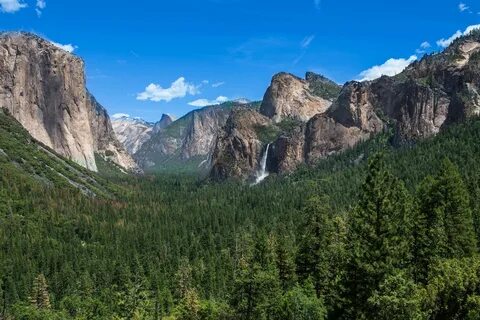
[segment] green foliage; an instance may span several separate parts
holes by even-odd
[[[300,278],[303,282],[313,281],[314,288],[318,296],[324,297],[326,304],[331,310],[339,307],[342,291],[342,285],[341,280],[344,274],[346,258],[346,227],[342,217],[336,216],[329,204],[329,198],[314,197],[307,204],[304,210],[305,214],[304,220],[305,224],[302,228],[301,237],[299,240],[299,250],[297,256],[297,271]]]
[[[428,284],[426,286],[425,303],[431,319],[465,319],[468,314],[475,315],[471,307],[475,305],[472,296],[478,294],[480,289],[480,260],[478,256],[474,258],[454,259],[440,261],[433,266],[429,276]]]
[[[326,78],[320,75],[315,74],[311,72],[307,72],[306,78],[309,83],[309,88],[311,92],[315,95],[329,100],[333,100],[337,98],[342,88],[341,86]]]
[[[442,258],[468,257],[473,255],[477,250],[476,239],[468,192],[456,167],[450,161],[444,160],[440,170],[435,178],[427,177],[420,187],[418,194],[418,213],[415,220],[415,231],[414,258],[418,267],[417,274],[418,279],[425,280],[430,265],[434,260]]]
[[[280,129],[275,125],[266,125],[264,126],[256,126],[255,129],[256,134],[259,140],[264,144],[272,143],[276,140],[280,133]]]
[[[379,286],[389,276],[407,268],[410,261],[412,235],[411,219],[412,201],[407,191],[401,182],[396,179],[386,168],[381,155],[376,155],[369,162],[367,179],[361,190],[359,203],[350,216],[348,232],[348,251],[350,255],[347,268],[348,307],[347,311],[353,318],[362,319],[367,319],[372,310],[368,307],[367,301]]]
[[[295,287],[285,293],[279,302],[279,306],[278,315],[272,318],[280,320],[317,320],[326,319],[327,311],[322,302],[316,295],[313,286],[306,285],[305,288],[298,286]]]
[[[284,118],[284,119],[276,125],[280,128],[280,129],[282,133],[290,134],[298,128],[300,127],[301,123],[301,121],[293,118]]]
[[[0,318],[31,319],[321,319],[476,319],[478,310],[480,264],[475,246],[480,231],[480,120],[448,128],[437,137],[395,150],[389,144],[389,134],[381,135],[346,152],[322,160],[312,168],[305,167],[290,176],[274,177],[255,187],[234,183],[214,184],[198,181],[195,177],[163,175],[139,177],[118,174],[114,168],[105,173],[110,181],[45,151],[6,115],[0,119],[0,208]],[[29,303],[33,292],[48,292],[51,308],[39,308]],[[57,172],[94,189],[96,197],[86,196]],[[385,151],[383,159],[373,155],[380,150]],[[34,279],[42,272],[45,282]],[[110,163],[100,163],[99,168],[107,168]],[[441,162],[447,156],[452,162]]]
[[[31,305],[39,309],[51,309],[50,298],[49,296],[47,282],[44,275],[40,274],[34,279],[32,291],[29,298]]]
[[[410,319],[415,320],[425,319],[427,314],[422,310],[423,304],[424,292],[403,270],[398,272],[388,275],[371,297],[368,299],[368,303],[374,311],[375,319],[394,320]]]

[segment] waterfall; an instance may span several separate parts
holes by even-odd
[[[261,182],[267,177],[269,176],[269,174],[266,169],[267,165],[267,161],[270,144],[267,144],[266,150],[265,151],[262,157],[260,165],[261,165],[260,170],[257,171],[256,175],[256,179],[253,185],[259,184]]]

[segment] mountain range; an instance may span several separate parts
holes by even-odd
[[[337,320],[368,319],[480,319],[480,115],[480,30],[457,39],[443,52],[424,56],[397,75],[364,82],[352,81],[342,86],[311,71],[302,78],[283,72],[274,75],[262,101],[235,100],[194,110],[177,119],[165,114],[155,124],[123,114],[110,115],[86,87],[83,60],[30,33],[0,33],[0,273],[0,319],[212,319],[285,320],[320,319]]]
[[[480,74],[478,63],[480,56],[480,35],[477,31],[454,41],[444,52],[424,56],[421,60],[413,63],[398,75],[364,82],[352,81],[341,86],[320,75],[310,72],[302,79],[286,72],[274,75],[262,101],[256,102],[241,99],[192,111],[177,120],[166,114],[156,124],[123,115],[110,120],[106,111],[85,86],[84,64],[81,59],[30,33],[3,33],[0,37],[0,106],[7,111],[36,139],[58,153],[93,171],[97,170],[95,154],[129,171],[138,172],[178,171],[201,172],[216,180],[230,179],[253,180],[261,165],[260,161],[269,146],[265,171],[281,174],[293,172],[299,165],[316,163],[320,159],[345,150],[380,133],[390,130],[394,132],[393,145],[408,144],[435,135],[449,125],[466,119],[480,113]]]

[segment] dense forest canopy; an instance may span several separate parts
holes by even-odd
[[[391,134],[385,133],[346,152],[323,160],[313,168],[303,167],[291,176],[269,177],[264,183],[254,187],[234,182],[213,183],[190,176],[167,175],[133,177],[121,175],[106,162],[101,169],[108,176],[98,177],[88,185],[98,193],[94,196],[68,184],[44,183],[45,173],[27,161],[35,148],[21,141],[22,134],[2,116],[2,127],[12,126],[1,135],[0,182],[0,319],[480,319],[480,260],[478,253],[480,230],[480,120],[476,119],[449,128],[437,136],[417,144],[396,149],[391,146]],[[17,149],[24,153],[13,162],[9,153]],[[63,174],[72,174],[72,168]]]

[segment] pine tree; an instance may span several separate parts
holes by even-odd
[[[421,183],[417,193],[418,202],[414,224],[414,240],[413,251],[415,270],[415,277],[417,281],[426,282],[430,264],[437,258],[446,256],[447,240],[445,229],[445,224],[443,212],[437,208],[441,195],[435,192],[436,181],[433,177],[429,176]]]
[[[381,155],[375,155],[369,162],[367,178],[362,187],[358,204],[351,214],[349,222],[348,238],[349,259],[347,269],[347,281],[346,286],[350,291],[346,297],[348,306],[346,310],[349,317],[355,319],[368,319],[374,317],[374,311],[368,306],[368,300],[374,293],[387,276],[393,274],[399,270],[406,269],[411,259],[410,254],[412,238],[411,233],[411,215],[412,205],[410,197],[403,184],[386,169]]]
[[[337,280],[339,279],[344,267],[344,231],[340,225],[341,218],[335,217],[329,203],[329,199],[325,197],[314,197],[308,203],[304,210],[305,216],[305,223],[300,231],[302,235],[300,240],[299,251],[297,258],[297,271],[301,280],[304,282],[311,279],[318,297],[323,297],[327,306],[334,309],[338,303],[339,297],[338,295],[341,291],[341,287]]]
[[[276,241],[276,261],[278,270],[279,278],[283,290],[287,290],[294,286],[296,282],[296,267],[294,257],[294,251],[290,242],[291,241],[286,235],[286,231],[283,227],[279,232],[279,235]]]
[[[46,279],[43,274],[39,274],[34,280],[31,294],[29,298],[31,304],[35,307],[42,309],[51,309],[50,299],[48,291],[48,287]]]
[[[270,238],[262,233],[256,240],[254,244],[254,248],[251,256],[244,257],[242,260],[231,299],[231,304],[236,314],[237,318],[243,319],[260,320],[269,319],[276,311],[281,294],[279,276],[275,260],[275,253],[273,245]]]
[[[434,178],[428,177],[424,180],[418,192],[418,211],[415,221],[414,259],[416,270],[415,274],[418,280],[425,281],[429,271],[429,266],[437,258],[459,258],[472,256],[476,251],[476,240],[468,192],[457,169],[450,160],[444,160],[440,170]]]
[[[439,196],[438,210],[444,211],[445,230],[447,238],[447,253],[448,257],[467,257],[473,255],[476,251],[476,241],[468,192],[464,184],[460,174],[457,168],[451,161],[447,159],[443,163],[439,174],[437,178],[437,192]]]

